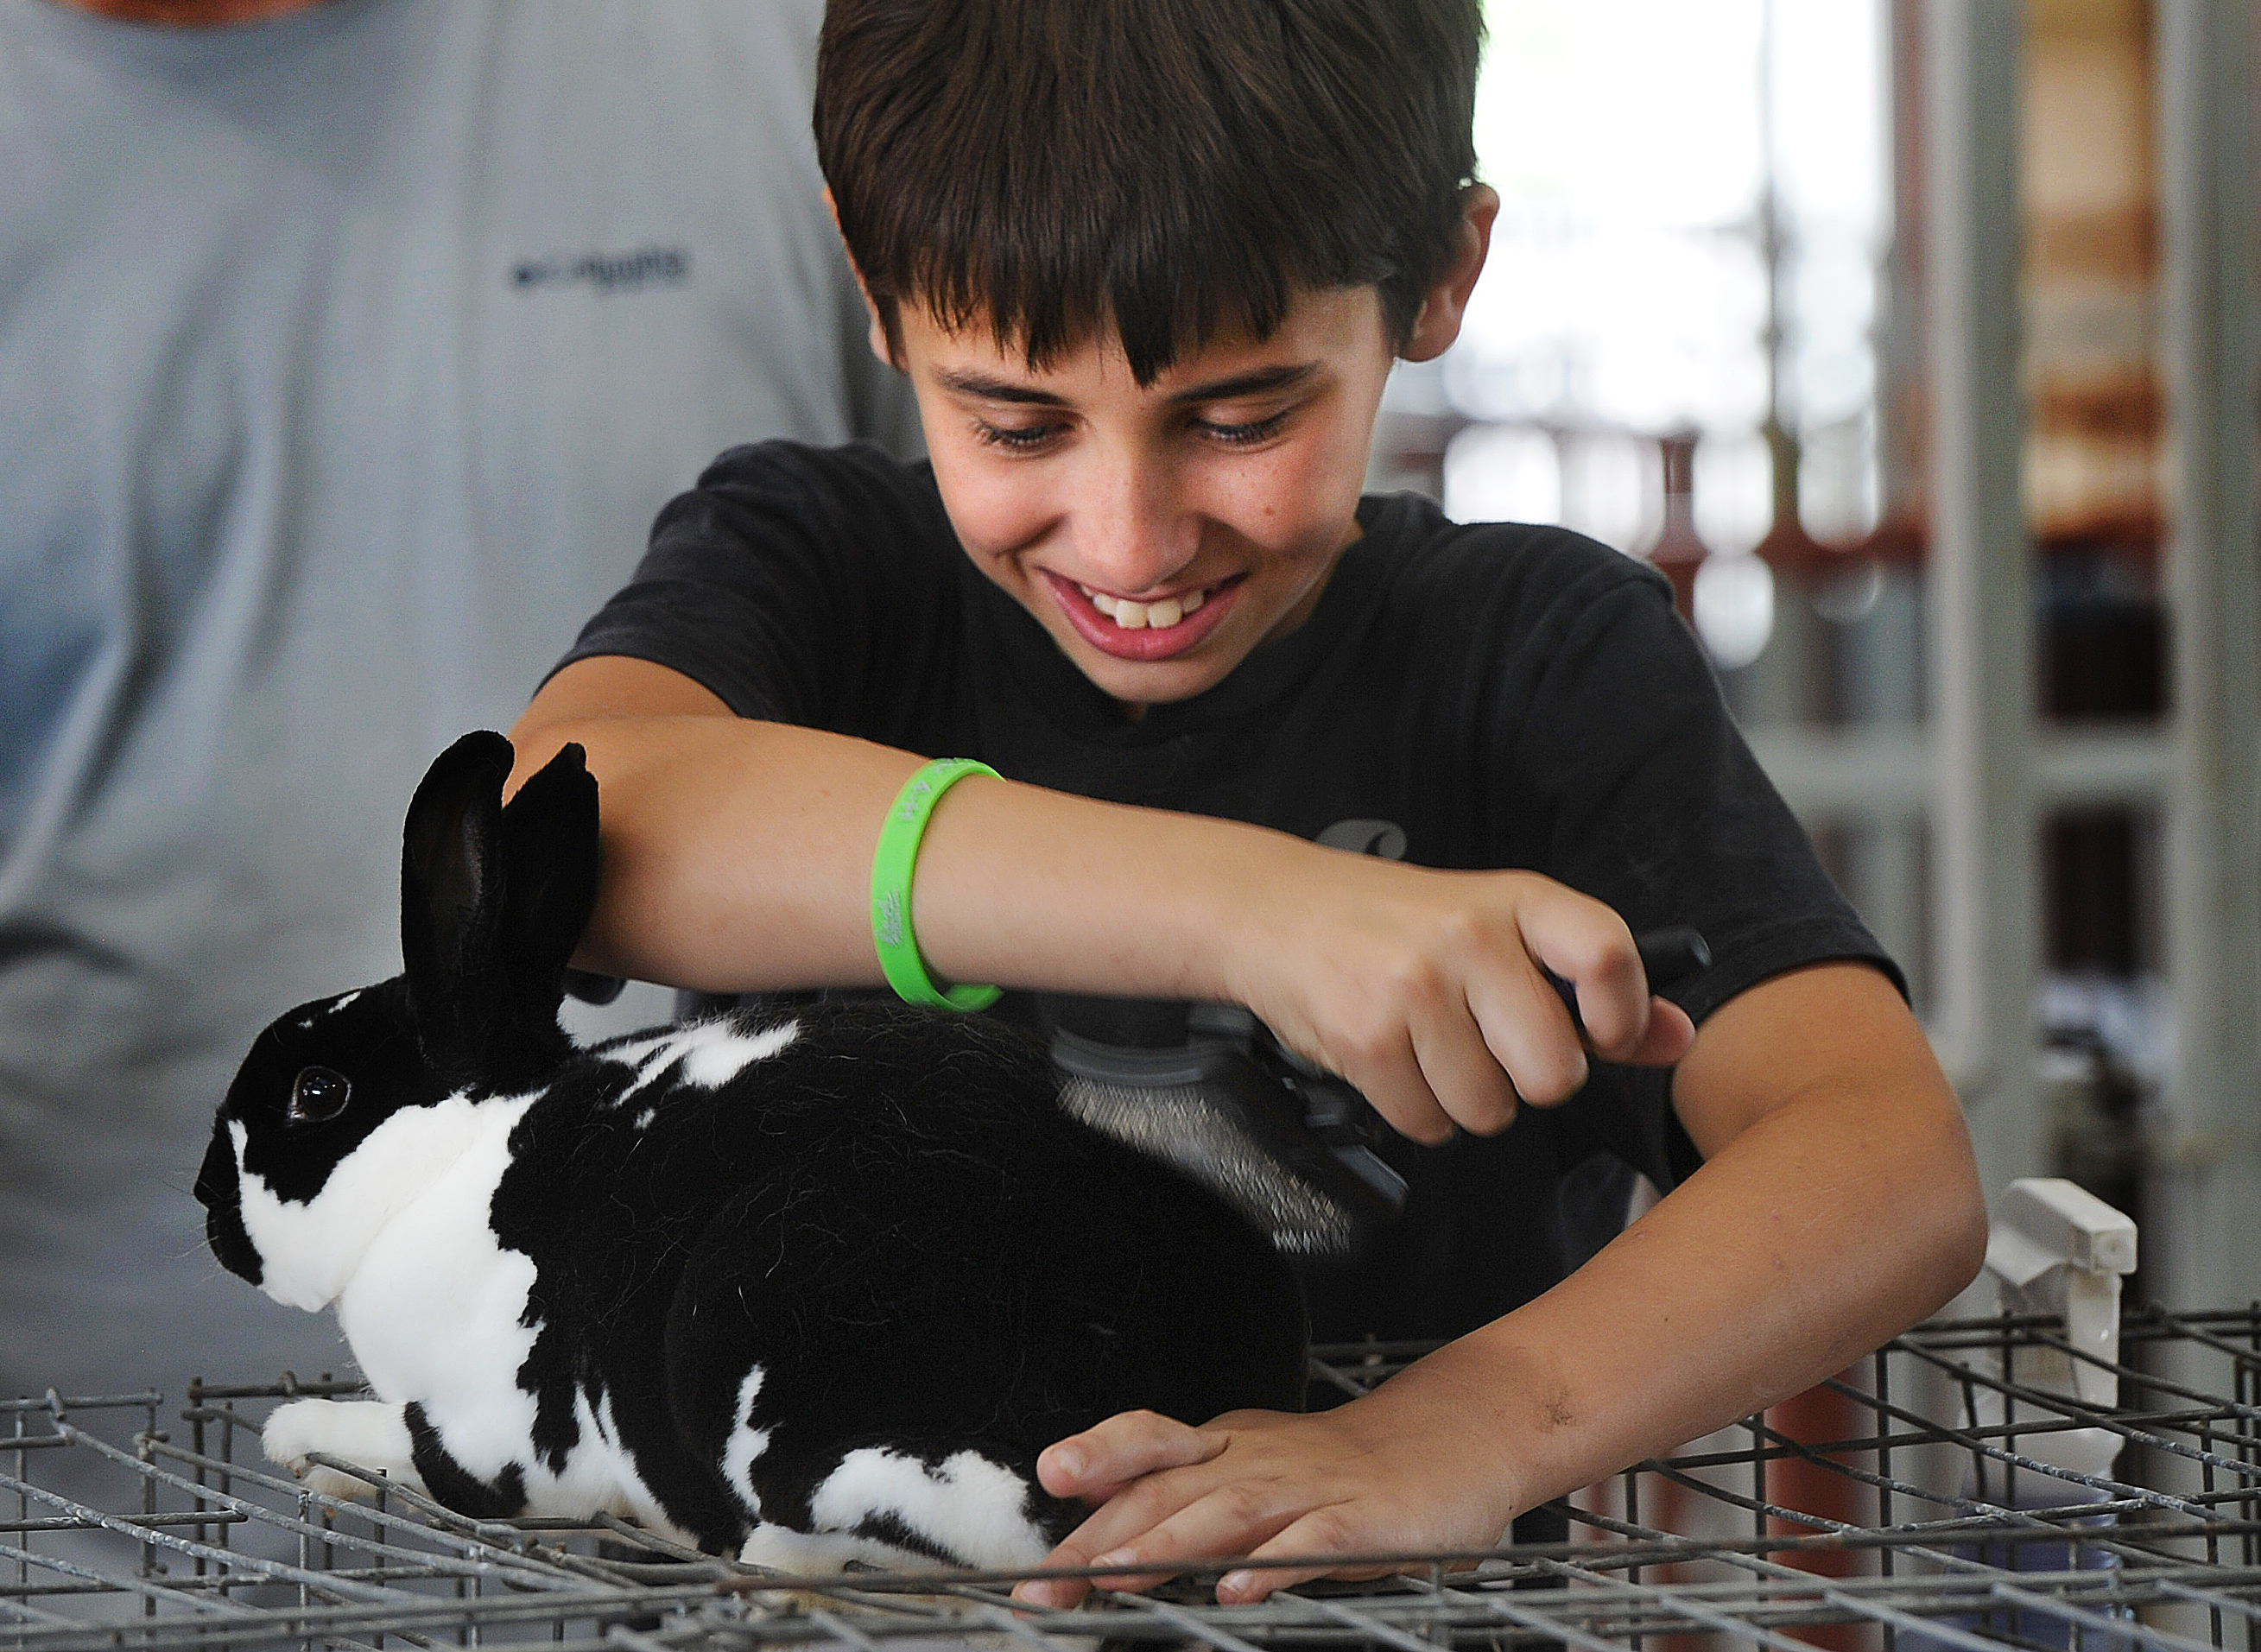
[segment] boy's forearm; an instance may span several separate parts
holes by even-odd
[[[1889,1088],[1812,1094],[1751,1124],[1688,1182],[1556,1289],[1434,1355],[1439,1377],[1489,1397],[1488,1435],[1507,1447],[1518,1510],[1579,1488],[1636,1461],[1668,1451],[1825,1379],[1949,1300],[1974,1275],[1984,1242],[1984,1217],[1958,1115],[1942,1087],[1892,1096]]]
[[[880,983],[867,915],[872,858],[884,816],[920,758],[850,737],[703,712],[690,695],[675,710],[537,702],[514,731],[521,779],[569,739],[583,744],[601,789],[605,877],[580,959],[586,966],[715,991]],[[1220,916],[1241,894],[1263,887],[1303,845],[1280,833],[1217,820],[1128,808],[978,777],[960,782],[937,805],[919,856],[912,917],[922,955],[943,979],[1162,996],[1224,996],[1228,971],[1219,957]]]
[[[721,992],[879,981],[869,931],[851,921],[864,910],[847,884],[851,818],[867,812],[873,842],[881,812],[916,760],[845,740],[812,765],[797,731],[712,716],[642,716],[552,721],[517,741],[521,777],[565,740],[581,743],[599,784],[603,873],[599,900],[577,962],[611,973]]]

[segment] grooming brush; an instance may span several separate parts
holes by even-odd
[[[1222,1196],[1291,1254],[1343,1253],[1402,1211],[1408,1189],[1403,1180],[1374,1149],[1389,1130],[1357,1088],[1288,1051],[1251,1012],[1237,1005],[1043,995],[1039,1002],[1054,1063],[1063,1074],[1062,1105],[1085,1124],[1188,1174]],[[1693,929],[1674,928],[1636,937],[1652,992],[1708,967],[1709,947]],[[1574,984],[1549,975],[1581,1032]]]

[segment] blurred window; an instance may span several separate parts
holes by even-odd
[[[1643,550],[1661,524],[1661,469],[1645,450],[1672,431],[1696,432],[1695,526],[1713,551],[1747,551],[1768,529],[1775,492],[1762,427],[1771,406],[1798,444],[1805,526],[1825,539],[1863,533],[1877,514],[1875,322],[1891,197],[1883,0],[1489,0],[1489,47],[1475,128],[1482,173],[1504,201],[1489,262],[1458,343],[1428,384],[1408,386],[1410,403],[1461,429],[1443,457],[1445,506],[1454,517],[1560,521],[1633,551]]]

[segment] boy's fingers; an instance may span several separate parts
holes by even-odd
[[[1683,1008],[1669,1000],[1656,996],[1651,1000],[1648,1024],[1641,1038],[1632,1049],[1610,1058],[1636,1065],[1669,1066],[1677,1063],[1691,1049],[1695,1037],[1694,1023]]]
[[[1095,1555],[1088,1564],[1153,1569],[1102,1579],[1103,1585],[1133,1592],[1148,1590],[1207,1557],[1259,1552],[1261,1546],[1298,1520],[1307,1505],[1296,1498],[1293,1486],[1281,1480],[1254,1481],[1240,1479],[1215,1487],[1120,1545]]]
[[[1608,1059],[1623,1059],[1626,1052],[1636,1047],[1647,1031],[1650,995],[1637,958],[1628,952],[1624,959],[1612,958],[1605,964],[1591,967],[1576,976],[1568,997],[1575,1000],[1578,1029],[1588,1046]]]
[[[1425,1146],[1448,1141],[1456,1127],[1485,1137],[1506,1130],[1523,1101],[1551,1106],[1566,1100],[1585,1082],[1586,1056],[1563,1005],[1527,965],[1504,971],[1510,984],[1470,985],[1468,995],[1412,1021],[1397,1046],[1341,1070],[1398,1133]]]
[[[1255,1488],[1238,1483],[1219,1488],[1122,1549],[1100,1556],[1099,1564],[1174,1562],[1173,1574],[1208,1556],[1239,1552],[1257,1560],[1274,1562],[1308,1557],[1321,1562],[1327,1557],[1403,1547],[1414,1517],[1391,1518],[1385,1505],[1360,1504],[1339,1496],[1315,1505],[1283,1482]],[[1389,1566],[1349,1567],[1317,1563],[1303,1567],[1272,1565],[1236,1568],[1220,1578],[1216,1593],[1221,1605],[1245,1604],[1320,1577],[1368,1578],[1389,1574]],[[1161,1580],[1159,1574],[1112,1586],[1146,1589]]]
[[[1138,1498],[1139,1487],[1127,1487],[1106,1502],[1043,1559],[1043,1567],[1082,1569],[1096,1563],[1097,1557],[1142,1529],[1148,1521],[1140,1518],[1134,1505],[1145,1500]],[[1030,1578],[1014,1586],[1013,1598],[1028,1605],[1060,1609],[1073,1607],[1095,1588],[1127,1588],[1123,1577],[1111,1577],[1095,1579],[1080,1577]]]
[[[1310,1511],[1250,1554],[1253,1560],[1280,1561],[1397,1547],[1391,1532],[1373,1530],[1371,1521],[1357,1522],[1341,1505],[1333,1505]],[[1268,1565],[1238,1568],[1220,1577],[1216,1591],[1220,1605],[1234,1605],[1255,1603],[1274,1592],[1325,1577],[1353,1580],[1388,1576],[1390,1567],[1342,1568],[1315,1565],[1305,1567]]]
[[[1116,1413],[1082,1433],[1054,1443],[1040,1454],[1037,1465],[1039,1482],[1052,1496],[1100,1500],[1147,1473],[1206,1462],[1224,1448],[1224,1441],[1188,1425],[1147,1410]]]
[[[1411,1140],[1426,1146],[1439,1146],[1452,1139],[1455,1127],[1454,1118],[1415,1068],[1412,1079],[1396,1075],[1378,1081],[1351,1075],[1353,1084],[1395,1131]]]
[[[1170,1505],[1153,1481],[1125,1487],[1107,1501],[1044,1558],[1044,1567],[1080,1569],[1110,1563],[1107,1558],[1123,1544],[1146,1532],[1166,1515]],[[1042,1578],[1027,1580],[1014,1588],[1013,1598],[1031,1605],[1063,1608],[1073,1606],[1095,1587],[1134,1591],[1150,1588],[1167,1578],[1168,1571],[1142,1575],[1129,1571],[1098,1578]],[[1123,1563],[1136,1566],[1145,1562],[1143,1555]]]
[[[1513,1121],[1518,1102],[1518,1086],[1497,1058],[1475,1016],[1463,1006],[1459,1014],[1441,1016],[1415,1032],[1415,1052],[1426,1085],[1454,1124],[1474,1134],[1489,1137],[1504,1131]]]
[[[1201,1430],[1152,1411],[1122,1412],[1046,1448],[1037,1463],[1039,1482],[1052,1495],[1104,1502],[1045,1558],[1045,1566],[1080,1568],[1097,1563],[1097,1555],[1145,1529],[1166,1512],[1171,1494],[1165,1470],[1198,1466],[1223,1453],[1231,1437],[1224,1430]],[[1031,1606],[1066,1610],[1080,1602],[1095,1584],[1080,1577],[1026,1580],[1013,1590],[1014,1598]],[[1098,1579],[1102,1588],[1151,1588],[1167,1574]]]
[[[1561,1000],[1532,966],[1504,968],[1472,995],[1470,1002],[1489,1052],[1525,1102],[1545,1108],[1558,1105],[1576,1093],[1588,1078],[1588,1060],[1576,1025]]]
[[[1410,1040],[1393,1051],[1337,1069],[1364,1095],[1378,1113],[1399,1133],[1424,1146],[1439,1146],[1452,1138],[1456,1122],[1432,1084]]]
[[[1692,1043],[1692,1025],[1682,1011],[1650,994],[1637,943],[1622,917],[1603,903],[1550,880],[1519,874],[1417,874],[1482,880],[1450,885],[1444,904],[1430,899],[1444,886],[1420,885],[1411,924],[1396,927],[1371,975],[1388,987],[1358,986],[1306,1008],[1323,1033],[1303,1052],[1356,1086],[1395,1131],[1418,1144],[1439,1145],[1457,1128],[1488,1137],[1509,1127],[1519,1105],[1557,1106],[1581,1090],[1590,1076],[1589,1052],[1614,1062],[1662,1066],[1680,1060]],[[1416,876],[1412,870],[1384,866],[1388,876]]]
[[[1089,1581],[1080,1578],[1031,1578],[1017,1584],[1011,1591],[1011,1598],[1023,1605],[1044,1610],[1071,1610],[1091,1592]],[[1056,1561],[1057,1564],[1069,1564],[1065,1561]]]
[[[1532,957],[1554,977],[1563,1002],[1574,1009],[1584,1046],[1611,1062],[1669,1066],[1685,1055],[1693,1040],[1693,1025],[1684,1011],[1655,994],[1644,969],[1640,947],[1618,915],[1599,904],[1573,895],[1540,908],[1524,925]],[[1664,967],[1672,968],[1669,947]],[[1525,1100],[1540,1100],[1527,1088]]]

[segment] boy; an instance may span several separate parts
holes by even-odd
[[[1944,1302],[1977,1270],[1985,1221],[1958,1110],[1889,972],[1742,748],[1660,578],[1632,560],[1558,530],[1453,527],[1417,499],[1359,499],[1367,441],[1389,363],[1445,349],[1482,265],[1497,198],[1470,179],[1478,0],[835,0],[827,18],[815,117],[821,159],[872,312],[872,347],[913,381],[932,469],[779,445],[733,451],[663,515],[639,577],[597,618],[514,730],[523,773],[578,739],[605,788],[605,885],[584,962],[714,992],[880,981],[867,895],[879,824],[922,756],[983,758],[1008,779],[968,778],[935,804],[908,909],[917,956],[949,981],[1245,1002],[1290,1044],[1355,1082],[1403,1135],[1413,1201],[1374,1259],[1311,1278],[1317,1330],[1457,1338],[1362,1399],[1314,1415],[1236,1414],[1200,1426],[1132,1413],[1052,1447],[1039,1466],[1048,1489],[1096,1505],[1053,1561],[1174,1569],[1201,1555],[1292,1556],[1492,1545],[1516,1513],[1811,1384]],[[1657,1207],[1567,1278],[1561,1179],[1603,1148],[1677,1186]],[[1699,927],[1716,961],[1674,1004],[1648,994],[1627,927]],[[1218,1597],[1249,1601],[1324,1567],[1230,1571]],[[1546,981],[1541,968],[1576,981],[1585,1041]],[[1404,843],[1403,864],[1306,841]],[[1071,1603],[1081,1584],[1024,1584],[1030,1602]]]

